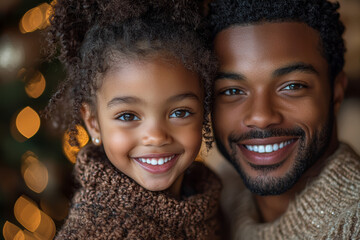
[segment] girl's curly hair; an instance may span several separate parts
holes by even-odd
[[[170,56],[181,62],[187,69],[198,74],[205,91],[204,110],[203,135],[207,145],[211,145],[212,140],[209,119],[210,106],[212,97],[212,80],[216,70],[216,62],[209,47],[201,36],[200,31],[201,16],[200,11],[200,1],[186,0],[58,0],[50,19],[51,25],[46,32],[47,48],[47,54],[52,58],[57,57],[65,67],[67,78],[62,82],[57,91],[50,100],[44,115],[53,122],[56,127],[63,131],[70,130],[71,143],[76,145],[76,125],[83,124],[80,112],[83,103],[87,103],[91,106],[95,106],[94,95],[101,82],[98,76],[106,73],[114,64],[122,60],[145,60],[155,55]]]

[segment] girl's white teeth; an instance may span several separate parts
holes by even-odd
[[[144,163],[150,164],[153,165],[162,165],[167,162],[171,160],[176,156],[174,155],[171,156],[163,158],[140,158],[138,159]]]
[[[264,145],[245,145],[248,150],[259,153],[270,153],[278,150],[281,149],[286,146],[292,142],[293,142],[293,140],[290,140],[286,141],[279,143]]]

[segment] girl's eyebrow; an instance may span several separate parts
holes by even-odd
[[[180,101],[188,98],[192,98],[198,101],[200,101],[199,97],[194,93],[190,92],[186,92],[188,93],[184,93],[180,94],[170,97],[168,101],[173,102]]]
[[[110,108],[118,104],[122,104],[126,103],[127,104],[134,103],[138,103],[142,102],[142,100],[136,97],[128,96],[125,96],[121,97],[116,97],[111,100],[107,103],[107,108]],[[169,102],[174,102],[179,101],[190,98],[200,101],[200,99],[196,94],[191,92],[186,92],[188,93],[184,93],[173,96],[168,99]]]
[[[116,97],[111,100],[107,103],[107,107],[110,108],[115,105],[123,103],[137,103],[142,101],[138,98],[129,96],[125,96],[123,97]]]

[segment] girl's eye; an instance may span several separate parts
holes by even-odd
[[[131,113],[125,113],[121,114],[118,118],[119,120],[124,121],[139,121],[140,119],[135,115]]]
[[[227,89],[221,92],[221,94],[228,96],[237,95],[243,95],[245,94],[244,91],[241,90],[236,88],[229,88],[231,89]]]
[[[192,113],[190,111],[186,110],[177,110],[173,111],[170,115],[170,118],[184,118],[189,117]]]
[[[301,89],[306,88],[306,86],[302,84],[298,83],[294,83],[290,84],[283,88],[282,90],[297,90]]]

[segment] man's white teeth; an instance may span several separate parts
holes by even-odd
[[[270,153],[278,150],[281,149],[286,146],[292,142],[293,142],[293,140],[289,140],[287,141],[286,141],[279,143],[264,145],[245,145],[247,149],[254,152],[263,153]]]
[[[171,156],[162,158],[139,158],[139,160],[143,162],[144,163],[145,163],[153,165],[164,165],[162,164],[166,163],[171,160],[176,156],[174,155]]]

